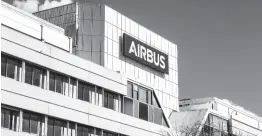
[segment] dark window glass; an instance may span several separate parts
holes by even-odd
[[[144,88],[139,88],[139,101],[147,103],[147,90]]]
[[[50,72],[49,79],[49,90],[54,91],[55,91],[55,74],[52,72]]]
[[[56,84],[55,83],[56,89],[57,94],[58,93],[62,93],[62,77],[60,75],[56,74],[55,76],[55,80]]]
[[[84,85],[83,96],[83,100],[89,102],[90,102],[89,99],[89,87],[86,85]]]
[[[55,120],[54,123],[54,132],[55,136],[61,136],[62,134],[62,126],[61,128],[62,124],[60,123],[63,123],[57,120]]]
[[[26,132],[36,134],[38,133],[38,129],[40,133],[41,131],[41,127],[43,120],[44,122],[44,118],[43,116],[38,114],[25,111],[23,113],[23,123],[22,128],[23,132]],[[38,125],[39,124],[41,125]]]
[[[114,109],[114,102],[113,98],[114,98],[113,94],[109,93],[108,94],[108,108],[110,109]]]
[[[134,100],[134,117],[140,118],[139,117],[139,102]]]
[[[88,136],[88,128],[87,127],[83,127],[83,136]]]
[[[22,129],[23,132],[27,132],[30,133],[30,128],[29,124],[30,120],[30,115],[26,113],[23,113],[23,122],[22,126],[23,124]]]
[[[107,91],[105,91],[104,94],[104,107],[111,109],[114,109],[114,94]]]
[[[124,101],[124,113],[128,115],[133,116],[133,100],[129,98],[126,98],[125,96]]]
[[[3,55],[1,55],[1,74],[2,76],[6,76],[6,72],[7,58]]]
[[[148,105],[140,102],[139,105],[139,118],[147,121],[148,119]]]
[[[54,120],[50,119],[48,119],[48,123],[47,136],[54,136]]]
[[[9,109],[5,108],[2,107],[1,110],[1,119],[2,117],[1,123],[1,127],[6,128],[11,130],[16,131],[18,126],[16,125],[18,125],[17,122],[19,114],[19,111]]]
[[[30,119],[30,129],[31,133],[37,134],[38,125],[39,119],[39,117],[37,115],[31,114]]]
[[[43,74],[42,70],[34,68],[33,81],[33,85],[41,87],[40,86],[40,80],[42,76],[43,78]]]
[[[83,100],[83,91],[84,87],[82,83],[80,81],[78,84],[78,99]]]
[[[26,64],[25,71],[25,83],[32,84],[32,81],[33,69],[31,66],[27,65]]]
[[[69,130],[71,131],[68,131],[68,136],[75,136],[75,123],[71,122],[69,122]]]
[[[127,88],[127,96],[131,98],[132,98],[132,94],[133,90],[132,83],[128,83]]]
[[[82,132],[83,134],[83,127],[82,127],[79,125],[77,125],[77,136],[83,136]]]
[[[156,108],[155,106],[154,111],[154,123],[161,125],[162,125],[162,110],[160,108]]]
[[[15,66],[17,65],[15,60],[8,59],[7,62],[7,77],[14,78],[15,78]]]
[[[96,129],[96,136],[102,136],[102,130],[97,128]]]

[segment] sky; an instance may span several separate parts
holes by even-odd
[[[179,91],[179,95],[180,99],[185,98],[193,98],[216,97],[223,99],[227,99],[255,113],[262,117],[261,97],[262,97],[262,9],[262,0],[86,0],[91,2],[105,4],[124,14],[133,20],[171,41],[178,45]],[[6,0],[11,4],[13,0]]]

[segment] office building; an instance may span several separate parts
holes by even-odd
[[[180,106],[180,112],[175,112],[171,113],[170,117],[170,121],[174,129],[179,135],[184,136],[190,133],[196,136],[262,136],[262,118],[251,112],[244,109],[244,108],[237,105],[227,100],[217,99],[219,98],[212,98],[187,99],[180,100],[179,104]]]
[[[176,45],[105,5],[85,3],[75,3],[38,12],[33,15],[20,10],[2,1],[1,8],[2,23],[1,28],[1,42],[2,46],[1,55],[1,91],[2,97],[1,104],[1,134],[5,136],[27,136],[31,135],[46,136],[150,136],[158,136],[163,135],[170,130],[171,125],[168,118],[171,112],[179,112],[178,100],[177,61],[177,49]]]

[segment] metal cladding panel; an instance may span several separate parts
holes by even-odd
[[[76,3],[71,3],[73,4],[70,4],[53,8],[37,12],[33,13],[34,15],[47,21],[61,27],[65,29],[70,25],[75,25],[76,21]]]

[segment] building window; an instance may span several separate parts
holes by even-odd
[[[96,105],[101,106],[102,106],[103,102],[102,97],[103,99],[102,92],[102,88],[100,87],[95,87],[97,88],[96,93]]]
[[[39,134],[39,136],[42,132],[42,127],[45,127],[43,126],[44,120],[44,116],[34,113],[25,111],[23,113],[23,118],[22,131],[25,132],[31,133],[34,134]]]
[[[104,91],[104,107],[114,110],[114,94],[108,91]]]
[[[125,97],[124,98],[124,114],[126,114],[132,116],[133,116],[133,100],[129,98]]]
[[[7,56],[3,54],[1,54],[1,75],[7,77],[14,79],[18,81],[19,81],[21,76],[21,72],[22,68],[21,67],[22,61],[12,57]]]
[[[140,87],[139,90],[139,101],[147,103],[147,90],[144,88]]]
[[[11,108],[7,107],[1,107],[1,126],[2,128],[6,128],[10,130],[16,131],[18,130],[19,118],[19,111],[15,109],[10,107]]]
[[[45,70],[39,67],[31,65],[32,64],[26,64],[25,69],[25,83],[26,83],[36,86],[43,88],[44,88],[44,84],[45,72],[46,74]]]
[[[129,82],[127,85],[127,96],[131,98],[134,96],[132,95],[133,93],[133,87],[132,83]]]
[[[93,136],[94,134],[94,128],[92,127],[87,126],[83,125],[77,124],[77,136]]]
[[[103,136],[118,136],[118,135],[110,132],[104,131],[103,132]]]
[[[76,126],[74,122],[69,122],[68,132],[68,136],[76,136],[76,131],[75,126]]]
[[[161,109],[159,104],[153,91],[151,90],[135,84],[128,82],[127,89],[128,89],[127,93],[127,97],[124,97],[124,114],[125,114],[148,121],[153,122],[160,125],[167,126],[168,128],[168,125],[163,113],[162,109]],[[131,97],[131,93],[132,91],[132,95]]]
[[[81,82],[79,82],[78,85],[78,99],[89,102],[94,102],[95,100],[95,94],[94,96],[95,92],[95,86],[87,83]]]
[[[140,102],[139,105],[139,118],[144,120],[148,121],[148,105]]]
[[[77,80],[74,78],[70,77],[70,83],[68,95],[66,92],[65,96],[66,95],[72,98],[76,98],[77,90]]]
[[[49,117],[48,120],[47,136],[65,136],[67,133],[67,125],[66,121],[61,120]]]
[[[69,77],[56,73],[52,72],[50,72],[49,77],[49,90],[59,93],[63,94],[64,95],[68,94],[69,86]]]

